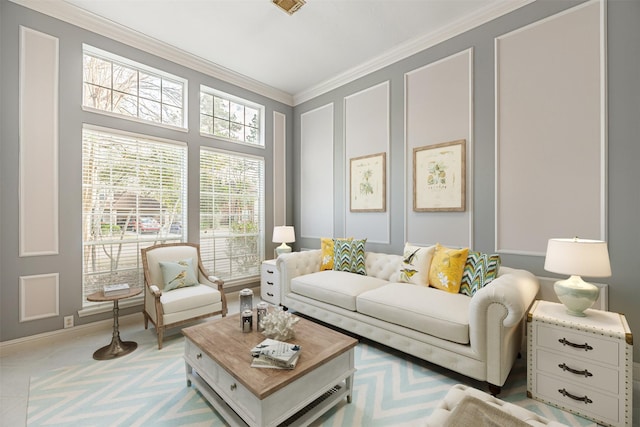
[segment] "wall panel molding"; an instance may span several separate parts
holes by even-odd
[[[274,213],[273,220],[274,226],[279,225],[288,225],[286,216],[287,210],[287,198],[286,175],[287,166],[286,159],[286,115],[274,110],[273,115],[274,132],[273,139],[273,193]]]
[[[19,321],[22,322],[45,318],[59,316],[59,273],[52,273],[46,274],[23,276],[19,277],[20,299],[20,316]]]
[[[344,181],[345,207],[344,211],[345,219],[345,232],[347,236],[353,236],[357,238],[367,238],[367,242],[374,243],[389,244],[391,239],[390,234],[390,205],[389,200],[391,191],[389,183],[390,175],[387,170],[385,174],[386,195],[386,212],[350,212],[350,159],[381,153],[385,153],[387,158],[386,169],[390,163],[389,155],[390,145],[390,82],[386,81],[348,96],[344,98],[344,105],[345,177]]]
[[[20,25],[19,95],[19,256],[57,255],[59,250],[58,209],[58,106],[59,42],[57,38]]]
[[[409,72],[405,73],[405,184],[406,191],[405,210],[406,219],[405,240],[415,244],[431,245],[437,242],[449,246],[473,248],[473,187],[474,142],[473,131],[473,49],[467,49]],[[413,149],[417,147],[428,146],[462,139],[466,140],[466,210],[462,212],[413,212]]]
[[[334,104],[332,103],[304,113],[300,116],[301,138],[300,149],[301,153],[300,166],[300,219],[301,229],[299,233],[302,238],[317,238],[334,236],[334,199],[335,195],[334,186]]]
[[[549,238],[574,236],[606,240],[606,137],[607,133],[606,112],[605,3],[601,0],[592,0],[499,37],[495,39],[496,137],[496,234],[495,238],[496,252],[543,256]]]

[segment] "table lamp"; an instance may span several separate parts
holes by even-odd
[[[283,243],[276,248],[276,252],[277,256],[283,253],[291,252],[291,247],[285,243],[291,242],[295,242],[295,232],[293,226],[275,226],[273,232],[273,236],[272,241],[275,243]]]
[[[565,306],[569,314],[576,316],[585,317],[584,311],[592,306],[599,294],[599,288],[582,280],[581,276],[596,277],[606,277],[611,276],[611,270],[609,256],[606,242],[597,240],[580,239],[576,238],[555,238],[549,239],[546,254],[544,269],[551,272],[570,275],[568,279],[555,282],[554,290],[558,298]]]

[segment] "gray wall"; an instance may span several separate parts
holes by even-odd
[[[0,180],[1,184],[0,205],[0,342],[63,328],[63,317],[74,313],[76,325],[111,318],[111,312],[80,318],[75,314],[82,308],[81,143],[82,123],[123,129],[133,132],[188,142],[188,205],[189,241],[197,242],[199,238],[199,183],[198,178],[199,150],[201,145],[244,152],[265,157],[266,222],[266,254],[273,253],[274,246],[270,241],[270,231],[273,226],[273,111],[287,115],[287,142],[292,140],[292,107],[286,105],[171,62],[4,0],[0,0],[1,68],[0,104],[2,113],[0,139]],[[59,254],[51,256],[18,257],[18,83],[19,29],[21,25],[58,37],[60,52],[59,105],[59,229],[60,233]],[[82,93],[82,46],[83,42],[99,48],[188,79],[189,131],[185,133],[83,111],[81,107]],[[266,149],[249,147],[203,137],[199,133],[199,91],[200,83],[266,106],[265,127]],[[19,276],[56,272],[60,273],[60,316],[19,323]],[[139,306],[120,311],[124,314],[141,311]]]
[[[297,106],[294,110],[294,139],[298,142],[294,148],[294,194],[297,201],[300,194],[300,115],[329,103],[334,103],[334,224],[336,237],[345,233],[344,218],[345,182],[344,169],[344,97],[385,81],[390,80],[391,141],[387,172],[390,176],[390,190],[391,244],[367,244],[367,251],[401,253],[405,242],[404,165],[404,73],[472,47],[474,51],[474,159],[473,175],[474,189],[474,250],[492,252],[495,248],[495,164],[494,41],[496,37],[544,18],[581,3],[581,1],[538,1],[478,27]],[[613,274],[610,278],[598,280],[609,284],[609,310],[625,314],[632,330],[640,334],[640,298],[637,268],[640,261],[640,169],[637,165],[640,157],[640,2],[629,0],[608,0],[607,4],[608,104],[608,214],[607,237]],[[543,269],[544,257],[504,254],[503,265],[527,269],[540,276],[554,276]],[[296,248],[319,248],[319,239],[299,239]],[[300,226],[300,202],[294,206],[296,228]],[[635,346],[634,360],[640,363],[640,346]],[[549,210],[559,209],[563,206],[547,206]]]

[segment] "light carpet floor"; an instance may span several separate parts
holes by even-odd
[[[168,342],[161,351],[154,346],[139,348],[128,356],[109,361],[93,361],[53,370],[31,378],[29,390],[27,426],[222,426],[226,425],[196,390],[186,385],[185,368],[183,359],[184,339],[181,337]],[[365,340],[356,347],[355,359],[356,369],[353,400],[350,405],[344,401],[316,421],[313,426],[420,426],[453,384],[461,383],[484,389],[484,384]],[[519,360],[504,387],[500,398],[571,426],[596,426],[592,422],[526,398],[526,366],[523,360]]]

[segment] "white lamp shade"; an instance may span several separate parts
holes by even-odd
[[[551,272],[562,274],[592,277],[606,277],[611,276],[611,270],[608,249],[605,241],[571,238],[568,239],[562,238],[549,239],[546,254],[544,269]]]
[[[295,232],[293,226],[276,226],[273,231],[273,235],[272,242],[277,243],[284,243],[295,242]]]

